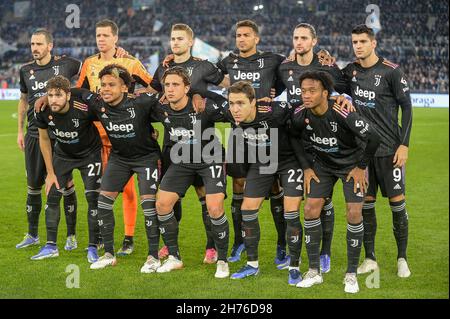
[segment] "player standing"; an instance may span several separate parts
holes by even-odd
[[[83,63],[79,80],[76,86],[88,89],[94,92],[98,93],[100,86],[99,72],[109,64],[116,63],[126,68],[132,76],[133,82],[129,89],[133,93],[136,82],[147,88],[152,78],[139,60],[131,56],[117,57],[117,46],[119,29],[116,23],[110,20],[101,20],[96,25],[96,40],[99,53],[87,58]],[[137,195],[134,183],[134,177],[132,177],[124,189],[123,194],[123,210],[125,229],[125,236],[122,246],[118,251],[118,255],[128,255],[132,253],[133,249],[133,239],[136,221],[137,207]],[[103,165],[105,168],[111,151],[111,144],[105,131],[100,123],[95,123],[98,129],[102,140],[103,146],[102,156],[103,160]]]
[[[38,29],[31,35],[31,49],[34,60],[20,67],[20,87],[21,95],[18,107],[18,133],[17,142],[20,149],[25,152],[25,158],[27,182],[27,201],[28,231],[24,238],[15,248],[22,248],[39,244],[38,229],[39,217],[42,206],[41,188],[45,181],[46,174],[45,165],[39,146],[39,136],[34,117],[34,102],[41,96],[45,94],[45,87],[48,80],[55,75],[62,75],[69,79],[79,74],[81,63],[77,60],[67,57],[52,56],[51,51],[53,47],[53,36],[45,29]],[[64,208],[67,226],[67,237],[65,249],[70,251],[78,247],[75,235],[76,222],[77,202],[74,185],[71,179],[64,193]],[[25,136],[23,132],[25,120],[25,114],[27,114],[27,132]]]
[[[377,44],[373,30],[365,25],[358,25],[352,31],[352,42],[354,53],[358,61],[350,64],[343,70],[349,84],[353,100],[360,113],[371,123],[373,128],[381,136],[381,144],[375,155],[369,163],[369,186],[363,208],[364,226],[365,230],[364,243],[366,258],[358,269],[358,273],[366,273],[378,268],[375,255],[375,237],[377,225],[375,211],[376,194],[379,186],[383,197],[388,197],[393,219],[393,228],[398,250],[397,259],[398,277],[409,277],[411,273],[407,263],[408,221],[405,198],[405,166],[408,156],[409,142],[412,125],[412,108],[408,83],[405,75],[399,66],[377,55],[375,51]],[[399,123],[399,106],[402,110],[401,127]]]

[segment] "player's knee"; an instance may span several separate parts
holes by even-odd
[[[392,197],[389,198],[389,202],[391,203],[395,203],[400,201],[405,200],[405,196],[402,194],[400,195],[399,195]]]
[[[245,180],[244,178],[233,178],[233,192],[236,193],[243,193],[244,190]]]
[[[171,201],[164,197],[160,197],[156,202],[156,207],[158,214],[167,214],[171,212],[173,208],[173,204]]]
[[[215,203],[213,204],[207,205],[208,213],[211,217],[215,218],[219,217],[223,214],[224,210],[223,205],[219,203]]]
[[[203,186],[198,186],[196,187],[195,188],[196,192],[198,197],[201,198],[206,196],[206,194],[205,187]]]
[[[349,223],[356,224],[361,222],[362,220],[362,209],[361,205],[348,205],[347,208],[347,219]]]
[[[314,219],[319,217],[321,212],[322,204],[321,206],[319,202],[309,200],[309,201],[306,202],[304,208],[304,214],[306,219]]]

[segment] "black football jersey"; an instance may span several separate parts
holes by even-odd
[[[27,134],[34,137],[38,137],[38,131],[35,124],[34,107],[34,102],[40,97],[46,94],[46,85],[48,80],[57,75],[61,75],[70,80],[75,76],[79,74],[81,66],[81,62],[72,58],[64,56],[53,56],[48,64],[41,66],[34,61],[24,65],[20,69],[20,92],[28,95],[28,103],[29,107],[27,111]]]

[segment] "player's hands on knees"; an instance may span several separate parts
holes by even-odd
[[[306,194],[310,194],[310,190],[311,180],[315,180],[318,183],[320,183],[320,181],[313,169],[309,168],[304,170],[304,185]]]
[[[23,132],[19,132],[17,138],[17,142],[18,146],[21,151],[24,151],[25,146],[24,141],[24,136]]]
[[[362,168],[354,167],[349,173],[347,177],[346,182],[349,182],[353,177],[354,183],[354,193],[358,193],[358,187],[360,188],[361,192],[366,193],[368,185],[366,178],[365,169],[360,169]]]
[[[159,131],[156,129],[154,129],[154,132],[152,134],[152,138],[157,141],[159,137]]]
[[[165,57],[162,63],[163,67],[167,68],[168,66],[169,68],[169,63],[174,60],[174,56],[173,54],[169,54],[169,55]]]
[[[48,105],[48,100],[47,95],[46,95],[39,98],[35,101],[34,108],[35,112],[38,113],[44,110]]]
[[[56,188],[56,189],[60,189],[59,182],[58,184],[57,178],[55,174],[50,173],[49,175],[48,173],[45,182],[45,189],[46,195],[48,195],[50,190],[54,184]]]
[[[116,57],[119,58],[123,58],[127,56],[129,56],[129,52],[127,52],[124,48],[120,47],[117,47],[116,50]]]
[[[201,96],[198,94],[194,94],[192,98],[192,103],[193,107],[196,112],[196,113],[200,113],[204,111],[206,107],[206,99],[205,99]]]
[[[321,49],[317,54],[319,61],[322,65],[326,65],[331,66],[335,64],[336,60],[336,58],[332,56],[331,55],[327,50]]]
[[[408,147],[404,145],[400,145],[397,150],[394,156],[393,163],[396,168],[402,167],[405,165],[408,158]]]
[[[352,100],[347,99],[346,95],[336,95],[338,96],[333,96],[329,98],[334,99],[339,106],[341,110],[344,110],[348,112],[355,112],[356,110],[351,101]]]

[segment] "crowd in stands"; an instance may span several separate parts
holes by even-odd
[[[55,40],[55,54],[68,54],[82,60],[95,52],[95,23],[102,18],[111,18],[120,26],[120,45],[144,61],[157,50],[161,57],[169,53],[168,38],[172,23],[186,23],[191,26],[197,37],[222,51],[234,50],[234,25],[238,20],[251,19],[257,22],[261,29],[261,41],[259,49],[288,55],[292,48],[292,31],[299,22],[307,22],[315,26],[319,37],[319,47],[326,49],[340,61],[349,62],[353,60],[351,41],[351,30],[357,24],[365,23],[370,12],[366,12],[367,4],[358,0],[343,1],[325,0],[280,0],[276,1],[260,0],[245,1],[231,0],[195,0],[175,1],[149,0],[149,8],[133,8],[133,0],[108,1],[104,0],[89,1],[85,0],[74,0],[69,2],[49,0],[29,0],[30,6],[24,17],[17,17],[14,12],[14,0],[0,1],[0,37],[4,42],[17,47],[17,51],[10,51],[0,57],[0,86],[18,87],[18,65],[30,60],[29,39],[31,32],[37,27],[46,27],[53,33]],[[371,0],[379,9],[379,20],[382,28],[377,34],[378,54],[400,65],[408,76],[413,92],[448,93],[449,26],[448,15],[448,2],[444,0],[418,2],[414,0]],[[67,28],[66,19],[71,14],[66,12],[67,4],[76,4],[80,10],[80,28]],[[155,21],[160,21],[163,25],[155,28]]]

